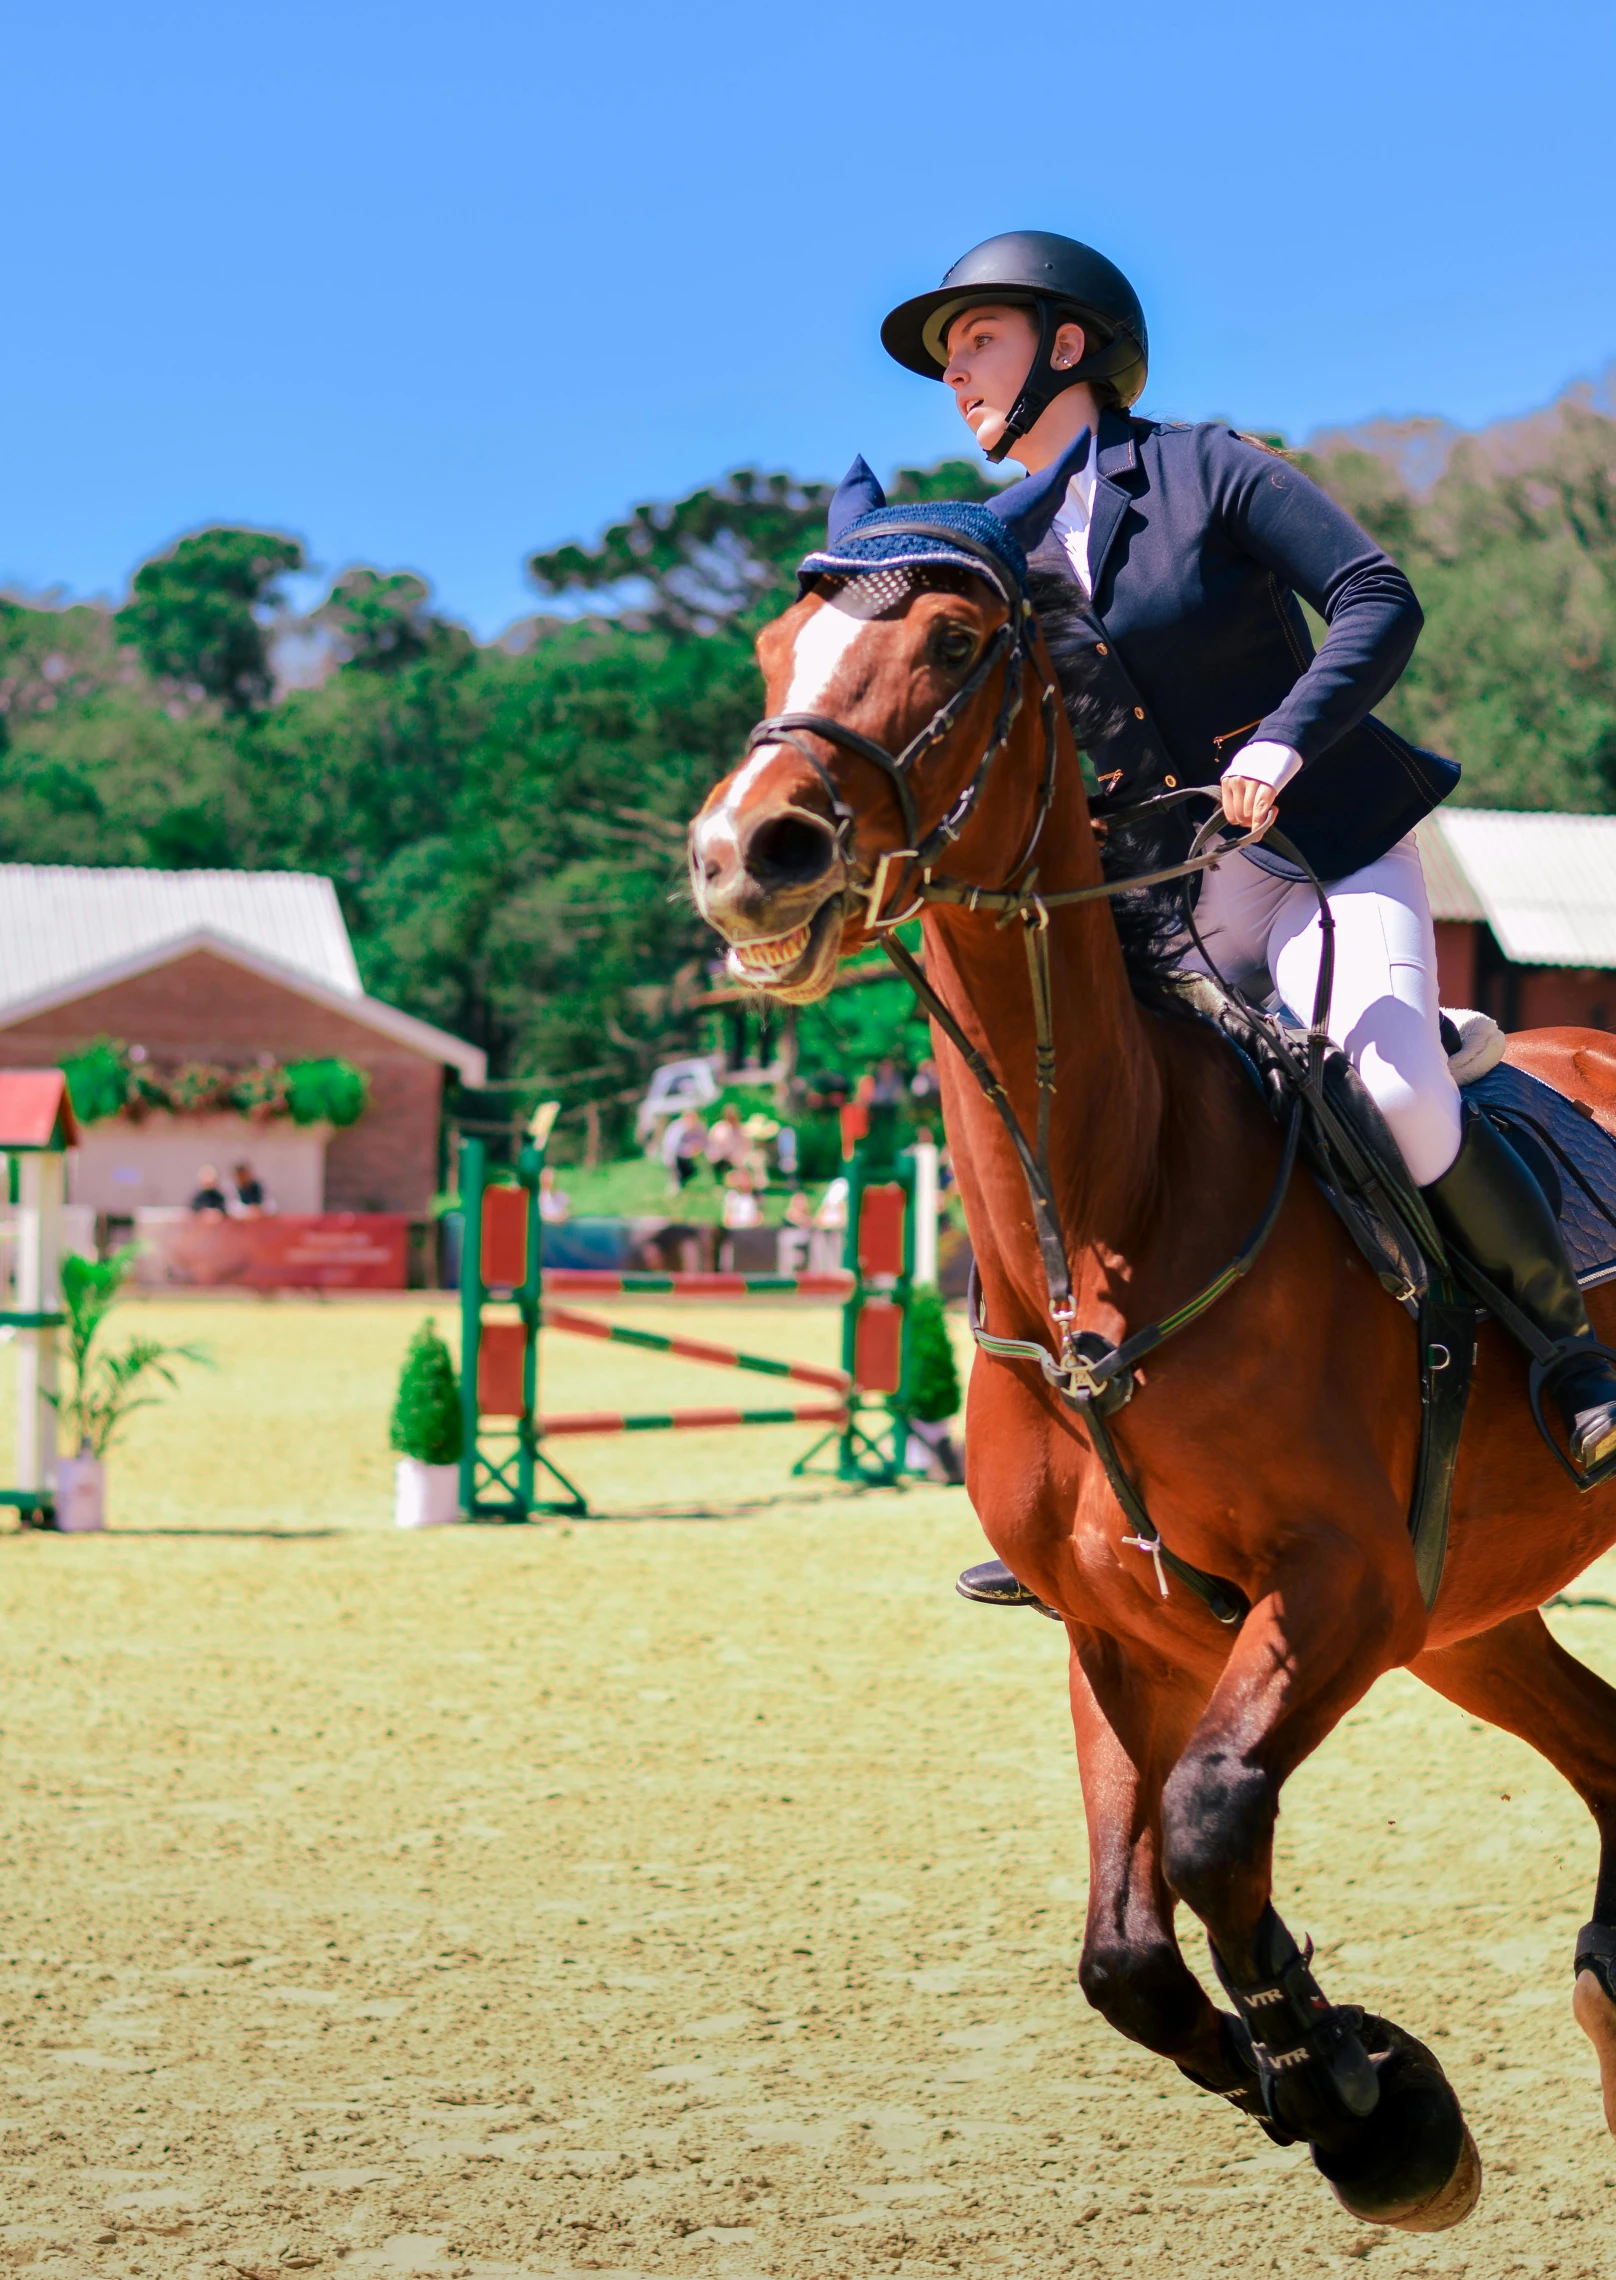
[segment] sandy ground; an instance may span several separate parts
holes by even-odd
[[[5,1610],[0,1908],[0,2262],[66,2273],[260,2275],[294,2272],[785,2276],[1333,2274],[1606,2275],[1616,2269],[1616,2159],[1600,2125],[1594,2066],[1569,2017],[1571,1941],[1592,1885],[1593,1839],[1571,1794],[1524,1752],[1399,1679],[1382,1686],[1292,1785],[1282,1829],[1280,1906],[1318,1939],[1323,1981],[1436,2039],[1489,2165],[1482,2208],[1461,2231],[1427,2243],[1361,2230],[1338,2212],[1307,2164],[1106,2031],[1074,1984],[1084,1869],[1058,1632],[1037,1617],[969,1609],[948,1586],[980,1544],[962,1495],[929,1489],[859,1498],[786,1478],[794,1432],[574,1444],[577,1473],[617,1520],[563,1528],[393,1533],[382,1419],[414,1310],[381,1304],[143,1307],[142,1323],[210,1342],[220,1367],[131,1433],[104,1539],[0,1535]],[[714,1398],[729,1380],[574,1346],[556,1364],[555,1402]],[[774,1350],[829,1356],[834,1317],[707,1313],[700,1327]],[[1591,1604],[1553,1618],[1575,1649],[1616,1670],[1616,1611]]]

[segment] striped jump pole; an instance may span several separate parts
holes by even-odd
[[[656,1413],[578,1412],[540,1419],[539,1430],[543,1438],[588,1434],[617,1434],[656,1430],[678,1430],[813,1422],[835,1426],[846,1425],[849,1412],[845,1404],[811,1404],[769,1409],[750,1410],[730,1407],[695,1407]]]
[[[701,1363],[784,1378],[846,1395],[852,1382],[844,1371],[751,1354],[709,1342],[651,1332],[612,1323],[545,1303],[541,1310],[540,1327],[666,1354]],[[733,1422],[790,1422],[802,1417],[819,1422],[827,1413],[821,1409],[810,1412],[733,1413]],[[550,1432],[559,1429],[553,1420],[542,1420],[541,1431]]]
[[[854,1294],[855,1276],[848,1270],[796,1274],[618,1271],[590,1269],[545,1269],[542,1279],[544,1293],[602,1298],[664,1295],[688,1297],[733,1298],[763,1294],[822,1298],[845,1302]]]

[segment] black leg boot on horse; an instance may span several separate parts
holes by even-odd
[[[1544,1389],[1554,1398],[1565,1427],[1572,1466],[1588,1486],[1616,1475],[1616,1365],[1594,1342],[1594,1332],[1553,1210],[1524,1161],[1486,1119],[1467,1107],[1460,1151],[1451,1168],[1422,1192],[1442,1233],[1512,1302],[1557,1353],[1545,1372]]]

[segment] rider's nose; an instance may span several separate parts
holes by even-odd
[[[812,885],[831,868],[835,854],[835,836],[827,824],[796,809],[761,820],[746,837],[743,852],[745,867],[753,880],[768,891]]]

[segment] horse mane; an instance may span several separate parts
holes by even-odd
[[[1026,587],[1041,627],[1074,739],[1081,753],[1122,727],[1126,714],[1101,696],[1093,663],[1093,636],[1078,588],[1062,574],[1033,567]],[[1174,966],[1184,923],[1179,883],[1172,882],[1114,898],[1108,903],[1135,998],[1157,1010],[1173,1000],[1166,980]],[[1110,881],[1167,866],[1182,857],[1184,842],[1182,810],[1170,809],[1159,816],[1125,825],[1103,823],[1098,833],[1103,875]]]

